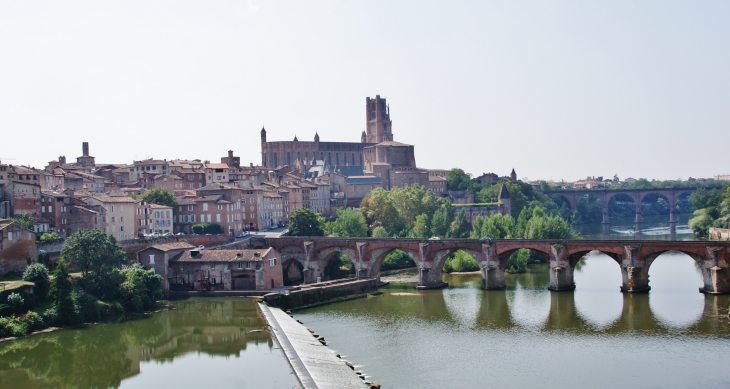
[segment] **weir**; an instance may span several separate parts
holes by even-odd
[[[442,268],[448,257],[457,250],[462,250],[470,254],[477,262],[481,269],[483,289],[500,289],[505,287],[504,275],[509,257],[519,249],[527,249],[539,252],[547,261],[550,268],[550,291],[573,291],[576,286],[573,280],[573,274],[576,263],[586,254],[593,251],[604,253],[614,259],[622,271],[622,283],[620,290],[627,293],[641,293],[650,291],[648,272],[651,265],[661,254],[672,251],[684,253],[691,257],[700,267],[703,277],[703,285],[699,288],[700,292],[710,294],[730,294],[730,242],[703,241],[605,240],[531,240],[451,239],[429,240],[406,238],[343,238],[321,237],[281,237],[277,238],[253,238],[248,241],[251,248],[273,247],[300,263],[306,275],[306,282],[310,283],[320,277],[335,252],[345,253],[356,262],[358,278],[372,278],[379,281],[381,264],[386,255],[396,249],[403,250],[414,259],[418,269],[419,279],[415,287],[419,289],[444,288],[447,284],[442,281]]]

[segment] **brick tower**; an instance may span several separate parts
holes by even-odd
[[[386,102],[386,99],[376,95],[376,99],[366,98],[366,132],[365,143],[381,143],[387,141],[393,141],[392,124],[389,114],[389,107]]]

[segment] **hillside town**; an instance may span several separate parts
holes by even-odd
[[[438,196],[450,198],[453,204],[474,205],[474,194],[467,191],[449,191],[447,187],[447,169],[421,169],[416,165],[414,146],[393,141],[392,124],[385,99],[378,97],[366,101],[368,120],[360,142],[321,142],[316,133],[313,142],[298,141],[268,142],[265,128],[261,130],[262,165],[243,165],[231,149],[218,161],[195,159],[145,159],[128,163],[97,163],[97,158],[92,156],[89,142],[83,142],[80,156],[73,161],[62,155],[41,168],[0,163],[0,220],[25,214],[32,218],[34,234],[55,231],[64,239],[79,230],[100,229],[122,241],[152,235],[193,234],[192,226],[199,223],[217,223],[224,234],[237,235],[246,231],[265,230],[286,225],[290,214],[300,208],[306,208],[325,217],[333,217],[339,209],[359,206],[363,198],[375,188],[391,189],[416,184],[424,186]],[[174,193],[178,209],[141,200],[139,196],[154,187]],[[484,174],[476,179],[484,184],[496,184],[501,181],[518,179],[513,170],[511,175],[501,177],[493,173]],[[484,212],[505,212],[502,208],[494,208]]]

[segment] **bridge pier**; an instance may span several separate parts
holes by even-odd
[[[554,291],[572,291],[575,289],[575,285],[573,277],[574,267],[570,265],[570,261],[565,254],[565,245],[560,243],[556,244],[552,244],[549,253],[550,279],[550,284],[548,289]]]
[[[648,267],[644,258],[639,257],[640,246],[624,246],[625,256],[621,262],[622,282],[621,291],[628,293],[643,293],[647,292],[651,289],[649,285]]]
[[[416,290],[438,289],[447,287],[448,283],[441,281],[441,272],[425,267],[419,267],[419,279],[418,284],[414,286]]]
[[[502,289],[506,287],[505,276],[504,270],[497,267],[490,267],[486,264],[483,264],[481,268],[482,278],[482,289],[489,290]]]
[[[730,275],[728,271],[728,264],[726,260],[722,260],[721,256],[723,251],[723,247],[707,247],[708,254],[705,260],[701,262],[701,266],[704,286],[700,290],[701,293],[712,294],[726,294],[730,293]]]
[[[559,264],[551,261],[550,266],[550,285],[548,289],[552,291],[573,291],[576,287],[573,278],[574,268],[570,266],[562,266]]]

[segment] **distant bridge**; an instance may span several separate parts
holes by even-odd
[[[254,248],[272,247],[279,251],[285,273],[294,263],[303,270],[305,283],[310,283],[323,276],[325,267],[336,253],[343,253],[349,257],[355,266],[357,276],[379,278],[381,265],[385,257],[397,248],[408,254],[416,264],[418,271],[417,289],[430,289],[447,286],[442,280],[442,268],[447,258],[457,250],[463,250],[472,256],[481,267],[482,289],[500,289],[505,287],[505,270],[508,258],[518,249],[530,249],[540,254],[548,262],[550,270],[550,289],[557,291],[572,291],[575,287],[573,276],[575,265],[583,256],[592,251],[597,251],[608,255],[619,265],[622,276],[622,292],[646,292],[650,289],[648,273],[650,266],[661,254],[672,251],[685,253],[698,263],[702,271],[703,285],[699,290],[704,293],[715,294],[730,294],[730,274],[728,270],[730,259],[730,242],[698,241],[666,241],[554,240],[504,240],[452,239],[430,240],[403,238],[342,238],[320,237],[281,237],[277,238],[250,238],[248,245]]]
[[[603,213],[603,223],[609,223],[608,205],[611,198],[619,194],[624,194],[632,198],[635,204],[636,216],[634,221],[641,224],[641,205],[643,200],[647,195],[654,194],[658,194],[664,196],[669,201],[670,219],[670,223],[676,223],[676,218],[675,213],[678,198],[685,194],[691,194],[697,191],[698,188],[667,188],[663,189],[626,189],[604,190],[592,190],[588,189],[584,190],[548,191],[541,192],[547,195],[558,195],[566,199],[570,206],[571,210],[575,210],[578,202],[582,197],[590,195],[594,196],[601,202]]]

